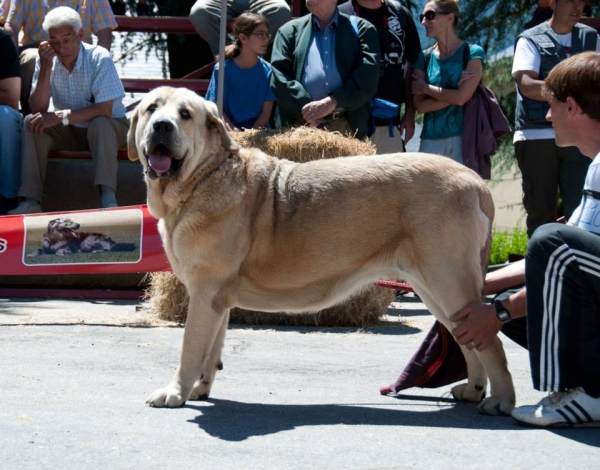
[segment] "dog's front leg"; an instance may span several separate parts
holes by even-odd
[[[207,363],[218,332],[226,314],[226,310],[218,311],[211,306],[212,297],[204,292],[203,295],[190,293],[190,297],[179,366],[174,376],[166,387],[156,390],[147,401],[147,405],[154,407],[178,407],[183,405],[189,397],[195,383],[203,374],[203,366]]]
[[[215,376],[218,370],[222,369],[221,355],[223,347],[229,319],[229,309],[224,316],[220,326],[212,348],[210,354],[202,368],[202,375],[196,382],[189,398],[191,400],[204,400],[208,398],[214,381]]]

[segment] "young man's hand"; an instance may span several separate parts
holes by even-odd
[[[453,329],[452,333],[459,344],[463,345],[469,349],[475,348],[480,351],[486,348],[501,329],[503,325],[496,315],[496,310],[494,304],[473,303],[464,307],[451,317],[450,321],[460,324]]]

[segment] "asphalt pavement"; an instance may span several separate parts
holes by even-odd
[[[152,320],[141,301],[73,301],[46,299],[0,299],[0,469],[184,469],[191,468],[214,469],[501,469],[594,469],[600,465],[600,429],[543,430],[518,426],[511,417],[480,416],[475,405],[449,402],[447,388],[406,390],[398,399],[379,395],[379,387],[393,383],[423,339],[433,320],[417,298],[408,296],[391,310],[389,326],[364,329],[230,326],[223,355],[224,369],[218,375],[208,402],[189,402],[180,409],[157,409],[144,406],[146,398],[156,388],[164,386],[175,370],[184,329]],[[503,338],[520,405],[536,402],[544,395],[531,389],[527,351]]]

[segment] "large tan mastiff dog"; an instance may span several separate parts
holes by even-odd
[[[220,361],[230,309],[236,306],[251,310],[300,312],[315,311],[336,304],[379,279],[406,279],[438,320],[451,329],[448,318],[466,304],[480,300],[491,241],[491,229],[494,212],[492,197],[484,183],[474,172],[444,157],[422,154],[396,154],[328,159],[299,164],[270,156],[256,149],[240,149],[228,134],[214,104],[185,89],[161,87],[148,94],[136,109],[128,138],[129,158],[140,161],[144,167],[149,211],[158,219],[161,236],[174,273],[185,284],[190,298],[179,367],[168,385],[154,392],[147,401],[150,406],[173,407],[208,396]],[[497,338],[489,347],[480,353],[463,348],[468,367],[469,381],[452,389],[457,399],[480,402],[480,410],[489,414],[511,413],[516,398],[501,342]],[[489,375],[492,396],[483,400]]]

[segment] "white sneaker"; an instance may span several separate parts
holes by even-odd
[[[42,212],[40,204],[36,201],[30,200],[22,200],[16,208],[7,212],[8,215],[16,215],[29,214],[40,213]]]
[[[521,424],[543,427],[600,427],[600,398],[593,398],[586,394],[583,388],[577,388],[564,392],[553,392],[543,399],[537,405],[519,406],[512,411],[512,417]]]

